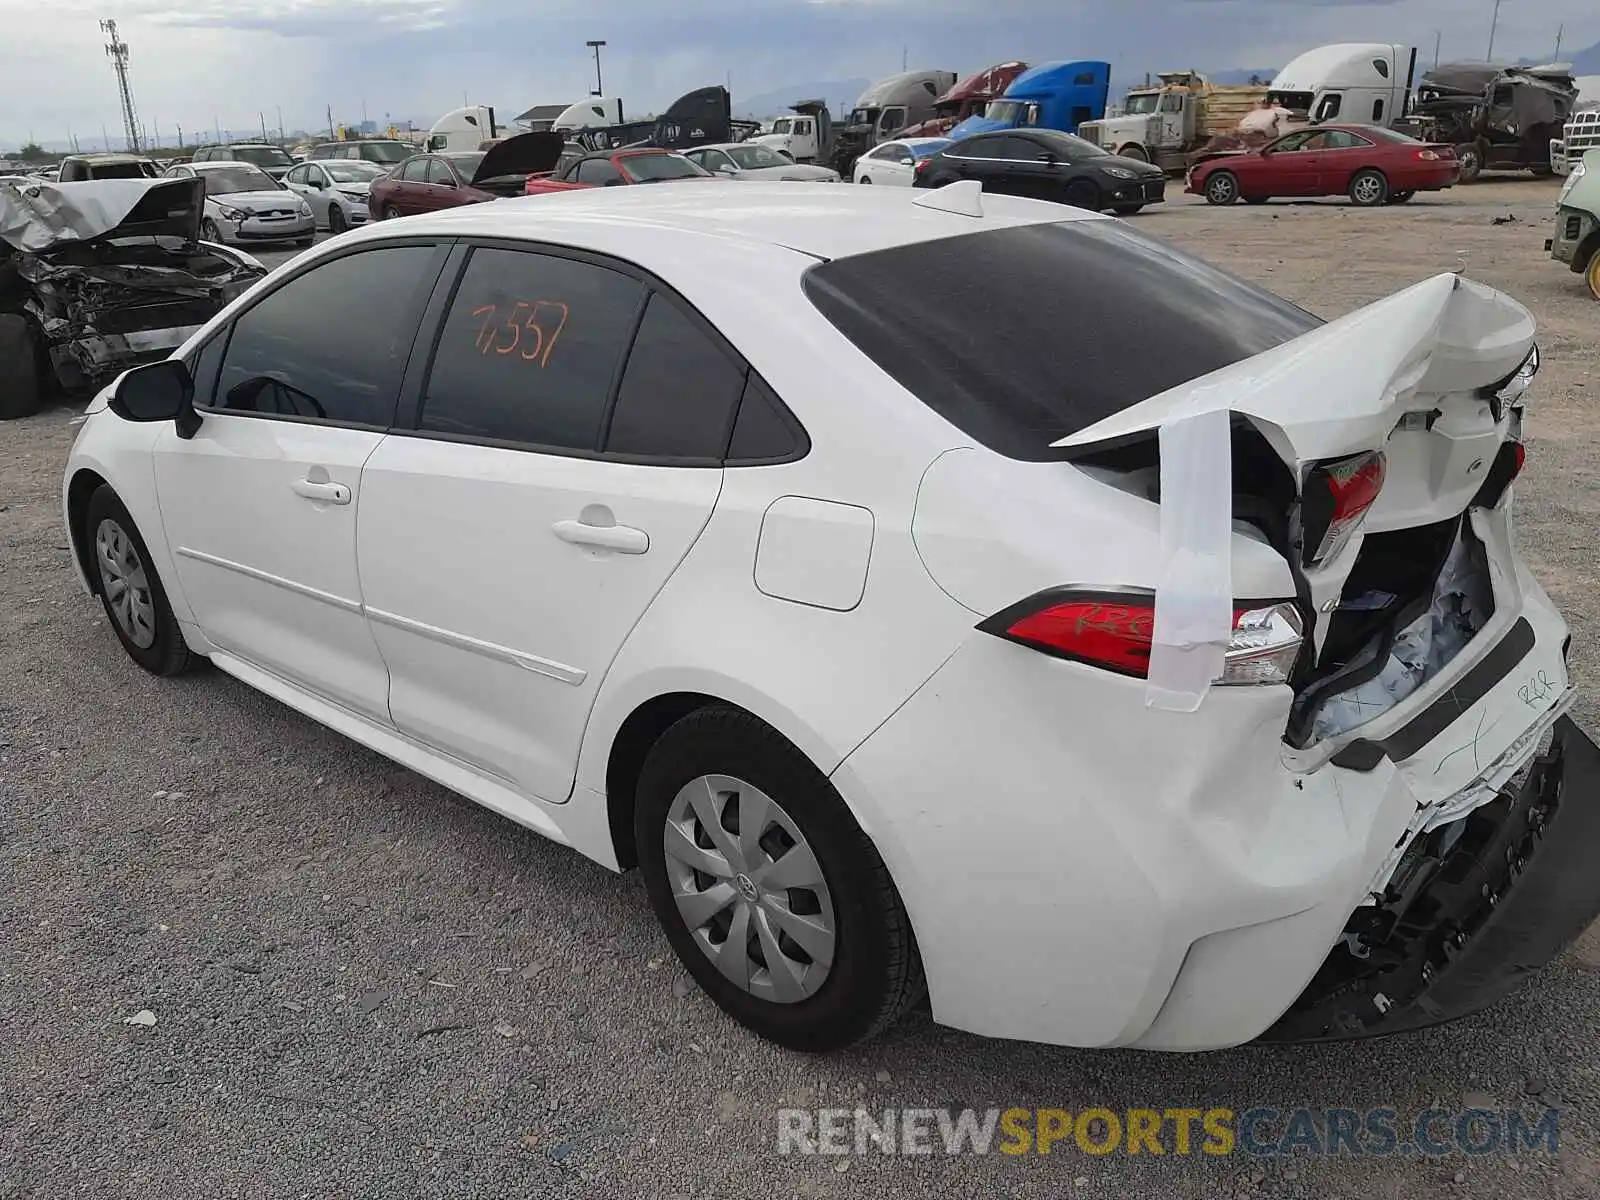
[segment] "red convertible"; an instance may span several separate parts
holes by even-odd
[[[1290,133],[1255,150],[1224,152],[1196,163],[1189,170],[1186,192],[1203,195],[1210,204],[1227,205],[1241,199],[1255,205],[1272,198],[1347,195],[1355,206],[1371,207],[1408,202],[1417,192],[1446,189],[1458,182],[1459,166],[1453,147],[1421,142],[1394,131],[1373,126],[1324,124]]]
[[[726,180],[705,170],[684,156],[664,149],[639,147],[634,149],[602,151],[570,159],[562,168],[545,177],[530,177],[526,183],[526,193],[532,195],[580,188],[678,181]]]
[[[529,175],[551,171],[561,154],[565,140],[557,133],[537,132],[508,137],[484,150],[417,154],[401,162],[387,175],[372,182],[367,200],[372,217],[384,219],[522,194]]]

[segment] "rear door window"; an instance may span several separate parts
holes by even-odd
[[[803,288],[814,305],[852,343],[899,383],[968,436],[1011,458],[1041,462],[1064,456],[1051,443],[1170,388],[1275,346],[1319,326],[1320,319],[1272,294],[1114,221],[1082,220],[987,231],[834,259],[807,270]]]
[[[473,251],[443,324],[423,397],[420,426],[425,431],[478,440],[593,452],[599,449],[605,411],[644,297],[644,285],[630,276],[588,262],[531,251],[480,248]]]

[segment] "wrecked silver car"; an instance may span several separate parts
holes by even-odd
[[[167,356],[219,310],[265,275],[267,270],[249,255],[198,240],[205,198],[202,179],[113,179],[73,183],[0,183],[0,420],[32,415],[53,391],[73,392],[91,387],[129,367]]]

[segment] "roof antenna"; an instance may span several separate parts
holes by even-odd
[[[981,218],[985,215],[981,203],[982,187],[980,182],[975,180],[961,180],[925,192],[913,202],[916,206],[968,217]]]

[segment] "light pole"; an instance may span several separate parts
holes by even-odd
[[[1488,47],[1486,55],[1486,62],[1492,62],[1493,58],[1493,49],[1498,19],[1498,13],[1500,5],[1500,0],[1495,0],[1489,36]]]
[[[601,58],[600,49],[608,44],[605,40],[590,40],[585,43],[593,51],[596,75],[596,87],[593,93],[596,96],[603,96],[603,86],[601,70]]]
[[[1442,42],[1442,31],[1436,31],[1436,39],[1434,60],[1433,65],[1435,69],[1439,66],[1440,50]]]

